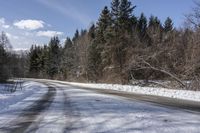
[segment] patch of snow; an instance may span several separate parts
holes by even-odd
[[[179,99],[185,100],[198,101],[199,103],[200,99],[200,91],[181,90],[175,89],[158,88],[154,87],[149,87],[133,86],[129,85],[111,84],[103,84],[85,83],[68,82],[62,81],[55,81],[58,83],[64,83],[75,86],[82,87],[90,88],[101,89],[108,89],[117,91],[121,91],[126,92],[140,94],[149,95],[165,97]],[[45,80],[48,81],[52,81],[50,80]]]
[[[22,90],[18,88],[16,89],[18,90],[12,93],[7,91],[6,86],[5,88],[6,84],[0,85],[0,110],[1,108],[0,112],[1,111],[5,109],[10,107],[8,106],[18,103],[20,101],[21,101],[26,98],[34,94],[35,92],[40,91],[42,85],[43,87],[44,85],[38,83],[32,82],[26,82],[22,84],[22,88],[23,88]]]
[[[66,132],[75,133],[81,132],[82,133],[92,133],[96,132],[103,133],[125,133],[123,132],[130,133],[199,133],[200,129],[199,125],[200,123],[200,118],[199,114],[194,114],[183,111],[170,108],[160,107],[156,105],[143,102],[125,99],[115,96],[108,95],[98,94],[94,92],[86,90],[78,89],[69,85],[60,85],[58,84],[56,85],[62,87],[68,96],[68,101],[70,101],[70,106],[72,110],[68,123],[71,123],[71,126],[68,127]],[[55,113],[60,111],[56,110]]]
[[[48,90],[47,86],[39,83],[33,82],[25,82],[23,85],[24,88],[22,92],[18,91],[12,94],[8,94],[7,98],[0,97],[0,132],[2,133],[6,131],[2,131],[3,128],[8,127],[9,127],[13,120],[20,120],[19,114],[25,109],[30,106],[36,101],[40,99]]]

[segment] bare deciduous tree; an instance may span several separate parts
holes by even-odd
[[[186,24],[189,24],[190,27],[195,28],[200,28],[200,2],[198,1],[194,1],[195,5],[195,7],[193,8],[191,13],[185,15],[186,19]]]

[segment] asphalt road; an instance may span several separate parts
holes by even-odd
[[[28,127],[34,123],[35,123],[35,119],[36,119],[38,115],[50,106],[55,96],[56,92],[56,88],[48,85],[48,92],[42,96],[39,100],[33,102],[33,104],[18,113],[18,119],[13,120],[10,124],[6,127],[1,128],[1,132],[14,133],[21,133],[25,132]]]
[[[9,116],[16,115],[18,116],[8,124],[0,128],[0,133],[61,133],[71,133],[84,132],[82,133],[104,132],[108,133],[123,132],[157,133],[161,132],[165,133],[174,132],[196,133],[200,131],[200,118],[199,114],[200,110],[200,104],[197,102],[188,101],[152,96],[133,94],[109,90],[82,88],[52,81],[44,81],[34,80],[47,85],[48,91],[38,100],[32,102],[34,103],[22,110]]]
[[[98,93],[107,95],[111,95],[118,96],[129,99],[129,100],[138,101],[148,102],[150,104],[155,104],[153,105],[169,108],[174,108],[176,109],[185,111],[193,113],[200,113],[200,102],[185,100],[171,98],[156,96],[145,95],[139,94],[129,93],[125,92],[121,92],[113,90],[98,89],[92,88],[94,89],[88,88],[79,87],[73,86],[77,88],[78,88],[92,91]]]
[[[181,110],[187,111],[193,113],[200,113],[200,102],[192,101],[188,100],[184,100],[171,98],[156,96],[145,95],[139,94],[130,93],[119,91],[103,89],[89,88],[73,86],[73,87],[86,90],[93,91],[93,92],[102,94],[109,95],[119,96],[125,98],[129,98],[127,99],[136,101],[134,100],[140,101],[147,102],[151,104],[157,104],[155,105],[160,106],[168,108],[175,108]],[[53,82],[56,83],[60,83],[58,84],[69,85],[66,83],[62,83],[55,81]],[[49,81],[39,81],[45,83]],[[37,79],[36,81],[38,81]]]

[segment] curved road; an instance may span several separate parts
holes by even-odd
[[[123,132],[138,133],[180,133],[199,133],[200,129],[199,125],[200,123],[200,117],[198,111],[199,107],[198,103],[195,103],[187,101],[178,101],[170,99],[163,99],[160,97],[153,97],[116,92],[114,91],[80,88],[59,83],[46,81],[42,81],[43,84],[46,84],[48,91],[41,96],[38,100],[31,100],[32,104],[24,109],[12,112],[7,116],[12,120],[0,126],[0,133],[65,133],[93,133],[97,132],[102,133],[119,133]],[[0,114],[0,121],[4,121],[6,119],[1,119],[1,112]],[[185,105],[191,106],[187,109]]]

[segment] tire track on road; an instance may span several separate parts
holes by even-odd
[[[54,99],[56,93],[56,89],[53,87],[46,84],[48,87],[48,92],[45,94],[43,96],[40,100],[35,101],[32,105],[22,111],[17,119],[11,122],[12,123],[8,125],[10,126],[8,127],[1,128],[2,131],[6,133],[21,133],[26,132],[27,129],[34,123],[35,123],[35,129],[37,129],[37,123],[36,119],[40,114],[42,112],[48,108],[50,106]]]

